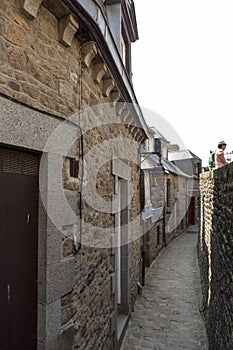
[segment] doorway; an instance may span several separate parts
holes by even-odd
[[[118,184],[118,189],[119,199],[118,206],[118,212],[116,216],[117,244],[116,261],[117,290],[117,304],[118,314],[123,314],[128,315],[129,282],[129,250],[128,233],[129,213],[129,209],[127,201],[128,199],[128,182],[123,179],[119,179]]]
[[[128,230],[129,218],[128,193],[128,181],[122,178],[118,178],[118,211],[115,217],[115,221],[117,238],[116,259],[116,287],[117,309],[117,334],[118,348],[122,342],[125,328],[127,324],[129,309],[129,241],[129,234]]]
[[[195,201],[195,197],[191,197],[188,211],[188,224],[191,225],[195,225],[195,205],[196,205]]]
[[[0,348],[3,350],[14,350],[20,347],[25,350],[36,350],[37,323],[37,263],[38,229],[38,175],[39,159],[37,155],[12,149],[0,148],[0,308],[1,312],[0,317]]]

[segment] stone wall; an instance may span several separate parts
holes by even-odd
[[[150,173],[151,195],[151,201],[153,208],[165,210],[165,219],[162,213],[160,218],[153,223],[152,218],[148,218],[145,224],[146,260],[146,266],[150,266],[150,265],[156,257],[161,249],[170,242],[173,238],[187,227],[187,207],[188,203],[187,192],[187,178],[170,173],[165,175],[163,174],[154,174],[152,170]]]
[[[126,102],[124,96],[128,95],[123,83],[115,80],[114,63],[105,62],[101,51],[79,16],[66,7],[63,1],[57,1],[55,7],[51,0],[39,1],[1,0],[0,5],[0,47],[1,51],[0,74],[0,91],[2,98],[0,142],[8,146],[21,147],[42,153],[47,139],[61,122],[81,109],[101,103],[110,103],[115,112],[112,118],[108,115],[105,126],[104,118],[107,113],[102,107],[82,113],[75,121],[83,127],[84,170],[82,202],[80,202],[81,183],[80,178],[75,178],[70,175],[69,166],[70,159],[80,160],[81,149],[79,140],[72,155],[65,154],[62,179],[64,193],[74,212],[78,214],[81,206],[83,217],[83,225],[81,235],[81,251],[75,252],[73,229],[64,213],[58,210],[62,200],[58,196],[53,204],[59,215],[59,227],[55,227],[40,202],[39,222],[38,303],[38,326],[37,345],[40,350],[74,349],[115,349],[117,341],[116,268],[115,251],[111,246],[111,239],[115,229],[116,219],[111,210],[112,200],[118,195],[116,185],[122,177],[128,183],[130,202],[128,207],[129,221],[136,221],[129,229],[127,245],[128,249],[127,261],[128,287],[125,316],[129,316],[137,295],[137,284],[141,276],[140,222],[136,219],[140,217],[140,199],[138,157],[138,145],[145,137],[144,131],[124,122],[129,120],[134,121],[134,117],[124,104],[116,111],[115,102]],[[53,185],[53,179],[47,172],[51,164],[48,157],[44,165],[45,177],[48,183],[45,192]],[[108,210],[100,210],[100,202],[91,200],[92,193],[90,183]],[[22,5],[28,3],[39,6],[34,14],[25,5],[22,12]],[[118,165],[112,161],[114,157],[120,158],[125,167]],[[72,34],[71,41],[66,38],[66,28]],[[59,145],[66,141],[66,137],[61,138]],[[51,171],[55,177],[56,167]],[[125,175],[130,168],[130,177]],[[94,176],[96,168],[99,172]]]
[[[168,174],[166,178],[167,184],[169,180],[169,186],[167,187],[166,210],[166,218],[165,222],[166,228],[166,244],[175,237],[174,236],[178,234],[187,227],[187,222],[186,218],[187,212],[187,178],[178,175],[172,174]]]
[[[145,226],[145,264],[149,267],[158,254],[160,250],[164,247],[165,241],[164,243],[163,228],[163,220],[162,218],[155,222],[152,222],[152,218],[146,219]],[[159,209],[164,207],[164,175],[162,174],[153,174],[153,172],[150,172],[150,186],[151,204],[154,209]]]
[[[232,218],[233,198],[233,163],[223,167],[223,168],[208,172],[202,174],[200,182],[201,200],[201,215],[200,232],[198,244],[198,253],[201,276],[203,291],[203,309],[206,322],[210,350],[229,350],[233,348],[233,321],[232,317],[233,303],[233,272],[232,267],[233,261],[233,257],[232,253],[233,249],[233,222]]]
[[[154,208],[159,208],[164,206],[164,202],[165,198],[164,189],[166,185],[166,180],[164,176],[164,174],[154,174],[151,172],[150,171],[150,175],[151,193],[151,202]]]
[[[152,225],[149,222],[149,227],[145,235],[145,243],[146,245],[145,250],[146,248],[145,260],[146,266],[149,267],[159,253],[161,249],[165,246],[163,232],[163,219],[161,219]]]
[[[12,0],[8,1],[2,0],[0,8],[4,16],[1,17],[1,39],[0,43],[2,60],[1,67],[0,92],[12,97],[17,100],[46,111],[53,112],[66,116],[74,112],[78,105],[78,98],[79,80],[78,76],[79,68],[79,58],[80,42],[75,39],[70,47],[65,49],[63,45],[59,42],[58,31],[59,19],[44,7],[40,6],[37,17],[32,20],[22,14],[21,9],[22,2]]]

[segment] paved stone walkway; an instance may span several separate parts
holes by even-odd
[[[199,311],[199,305],[201,298],[200,282],[196,251],[197,235],[194,225],[170,243],[160,254],[147,271],[146,276],[146,284],[141,295],[139,295],[135,305],[135,310],[132,315],[121,350],[185,350],[208,350],[204,322]]]

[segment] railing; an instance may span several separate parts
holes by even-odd
[[[228,162],[232,162],[233,160],[233,151],[229,152],[225,152],[224,155],[225,153],[225,157]]]

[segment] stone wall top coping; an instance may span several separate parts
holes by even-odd
[[[222,167],[223,168],[215,169],[211,170],[200,174],[200,179],[201,181],[205,181],[209,179],[216,179],[224,176],[229,169],[232,171],[233,166],[233,162],[232,162],[228,164]]]
[[[209,171],[207,172],[201,173],[200,176],[200,180],[207,180],[208,178],[212,178],[213,176],[213,171]]]

